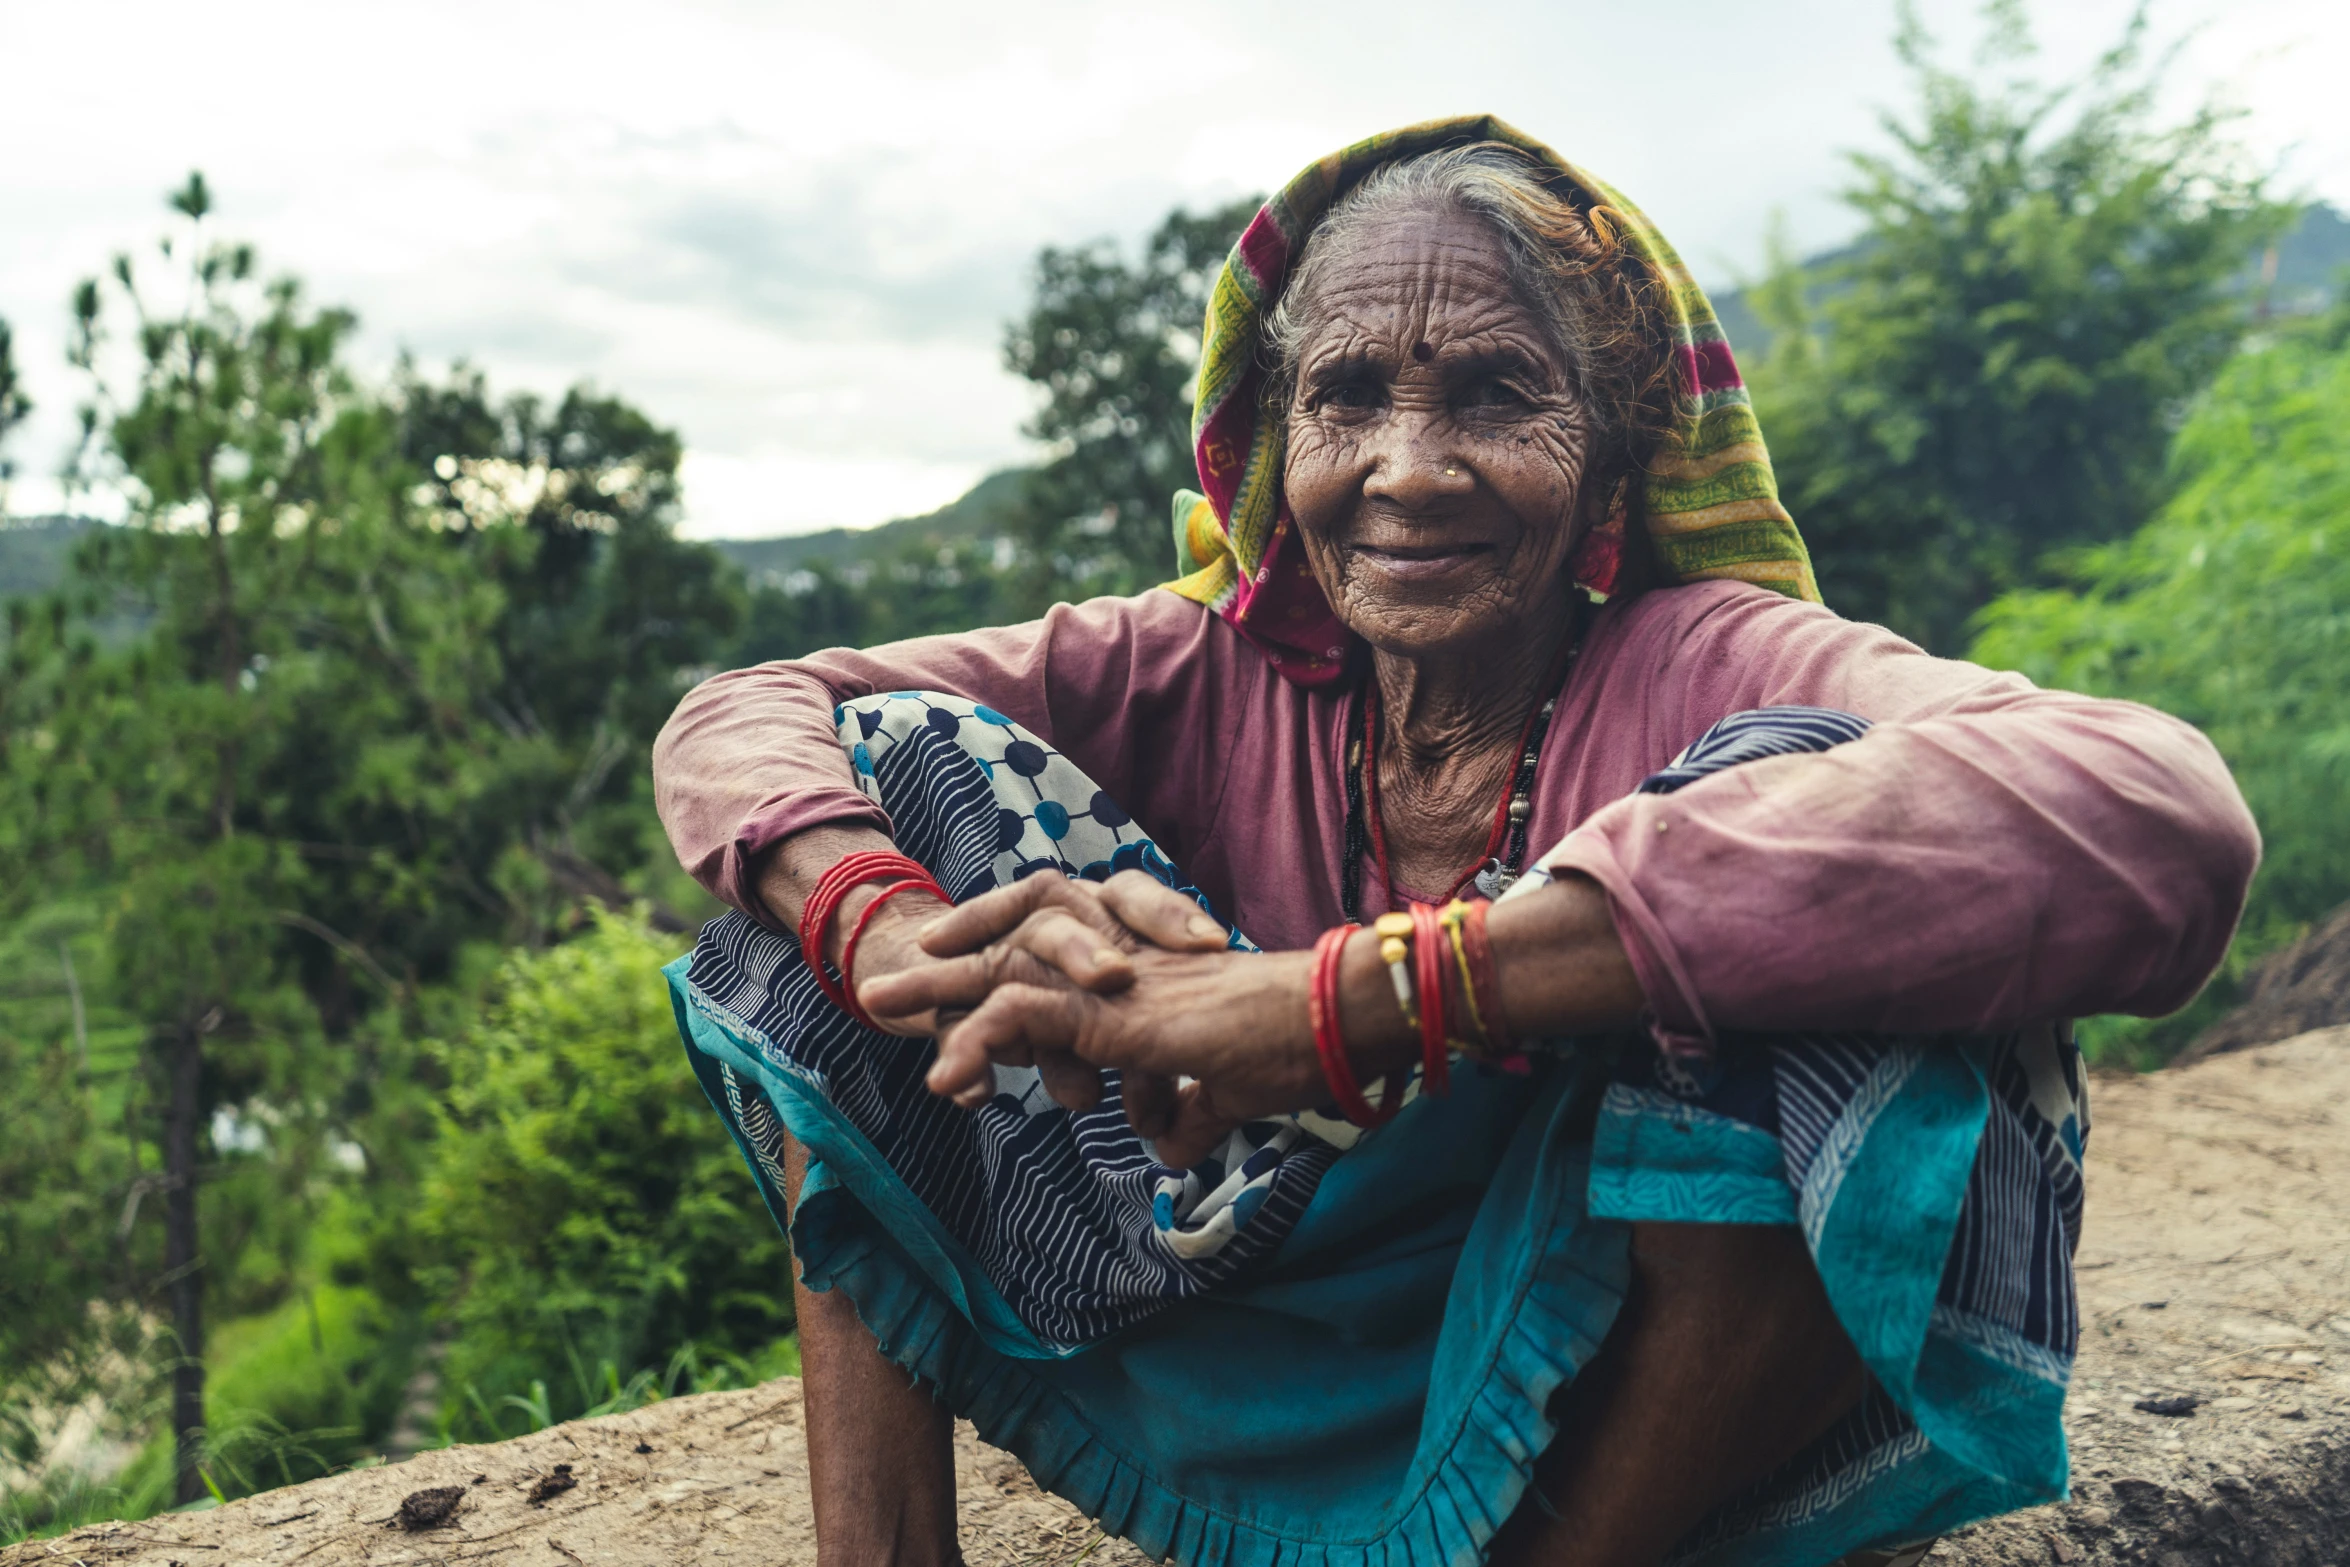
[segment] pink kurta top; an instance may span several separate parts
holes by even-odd
[[[2040,690],[2023,677],[1932,657],[1889,632],[1744,584],[1712,582],[1615,600],[1596,615],[1551,724],[1536,777],[1529,841],[1552,868],[1586,874],[1604,888],[1650,1004],[1668,1029],[1962,1030],[2108,1012],[2163,1013],[2187,1002],[2222,958],[2260,852],[2256,827],[2216,750],[2190,725],[2140,705]],[[1235,925],[1266,948],[1302,948],[1341,917],[1344,696],[1291,685],[1224,620],[1170,592],[1058,606],[1037,622],[768,664],[715,677],[688,693],[654,747],[657,805],[682,864],[722,900],[762,918],[748,861],[783,836],[823,824],[890,824],[855,787],[830,714],[837,700],[896,689],[949,691],[995,708],[1042,736],[1120,802]],[[1877,721],[1866,737],[1827,752],[1752,761],[1663,796],[1628,793],[1722,716],[1778,703],[1833,707]],[[1381,884],[1366,872],[1365,900],[1376,908]]]

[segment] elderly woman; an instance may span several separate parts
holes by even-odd
[[[762,666],[703,683],[670,721],[655,758],[662,813],[684,864],[733,907],[671,971],[691,1059],[796,1247],[816,1523],[827,1562],[956,1560],[949,1416],[961,1414],[1112,1532],[1181,1563],[1820,1563],[2061,1495],[2085,1108],[2067,1017],[2180,1006],[2219,960],[2258,851],[2225,767],[2195,731],[2162,715],[1943,660],[1822,608],[1720,328],[1676,257],[1629,202],[1502,124],[1472,118],[1376,137],[1306,170],[1247,229],[1213,293],[1195,431],[1205,496],[1177,498],[1187,575],[1164,591],[1056,608],[1038,623]]]

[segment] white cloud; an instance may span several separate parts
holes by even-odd
[[[804,532],[839,525],[843,516],[899,517],[927,512],[962,494],[987,471],[984,466],[887,457],[824,457],[788,449],[765,449],[741,457],[698,449],[688,452],[680,471],[688,520],[684,531],[694,537],[750,537]]]
[[[934,3],[527,6],[504,0],[326,7],[283,0],[95,0],[41,7],[0,8],[0,140],[17,151],[0,173],[0,299],[41,412],[15,444],[17,510],[45,508],[78,390],[61,364],[67,290],[119,249],[143,247],[164,225],[160,193],[202,166],[220,195],[220,225],[363,314],[362,356],[379,369],[404,345],[432,363],[462,354],[504,385],[553,390],[583,377],[633,399],[686,437],[689,528],[705,535],[864,523],[941,503],[988,468],[1021,458],[1029,391],[999,368],[998,343],[1038,245],[1144,232],[1173,203],[1203,204],[1277,184],[1310,158],[1377,127],[1481,107],[1499,112],[1635,194],[1705,275],[1724,282],[1758,266],[1770,216],[1785,212],[1799,244],[1841,238],[1838,149],[1872,139],[1875,112],[1907,96],[1887,46],[1892,8],[1803,0],[1767,7],[1698,0],[1665,11],[1599,3],[1147,3],[1113,9],[1037,0],[981,8]],[[2220,83],[2256,110],[2247,131],[2315,193],[2350,199],[2350,134],[2333,111],[2350,18],[2298,0],[2236,0],[2188,51],[2188,84]],[[2116,34],[2128,0],[2075,0],[2042,19],[2052,65],[2083,62]],[[1963,37],[1972,6],[1936,0],[1929,18]],[[2223,12],[2202,0],[2157,14],[2166,27]]]

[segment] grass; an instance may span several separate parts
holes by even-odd
[[[415,1330],[396,1320],[367,1289],[330,1286],[297,1292],[272,1310],[219,1325],[208,1346],[207,1439],[202,1468],[212,1504],[337,1471],[372,1455],[363,1443],[366,1433],[387,1428],[413,1353]],[[0,1543],[58,1533],[87,1522],[148,1517],[170,1506],[175,1445],[168,1431],[159,1431],[116,1475],[100,1480],[76,1472],[51,1476],[42,1486],[0,1497]]]

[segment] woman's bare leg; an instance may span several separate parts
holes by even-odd
[[[951,1418],[925,1385],[885,1358],[843,1293],[810,1291],[794,1273],[808,1454],[820,1567],[951,1567],[959,1562]],[[795,1140],[786,1149],[787,1195],[796,1209],[807,1157]]]
[[[1602,1352],[1561,1398],[1561,1434],[1537,1464],[1534,1480],[1556,1517],[1528,1497],[1497,1537],[1488,1560],[1498,1567],[1656,1567],[1668,1549],[1711,1510],[1814,1441],[1857,1404],[1867,1388],[1866,1371],[1831,1310],[1812,1260],[1795,1229],[1759,1226],[1643,1224],[1633,1227],[1633,1288]]]

